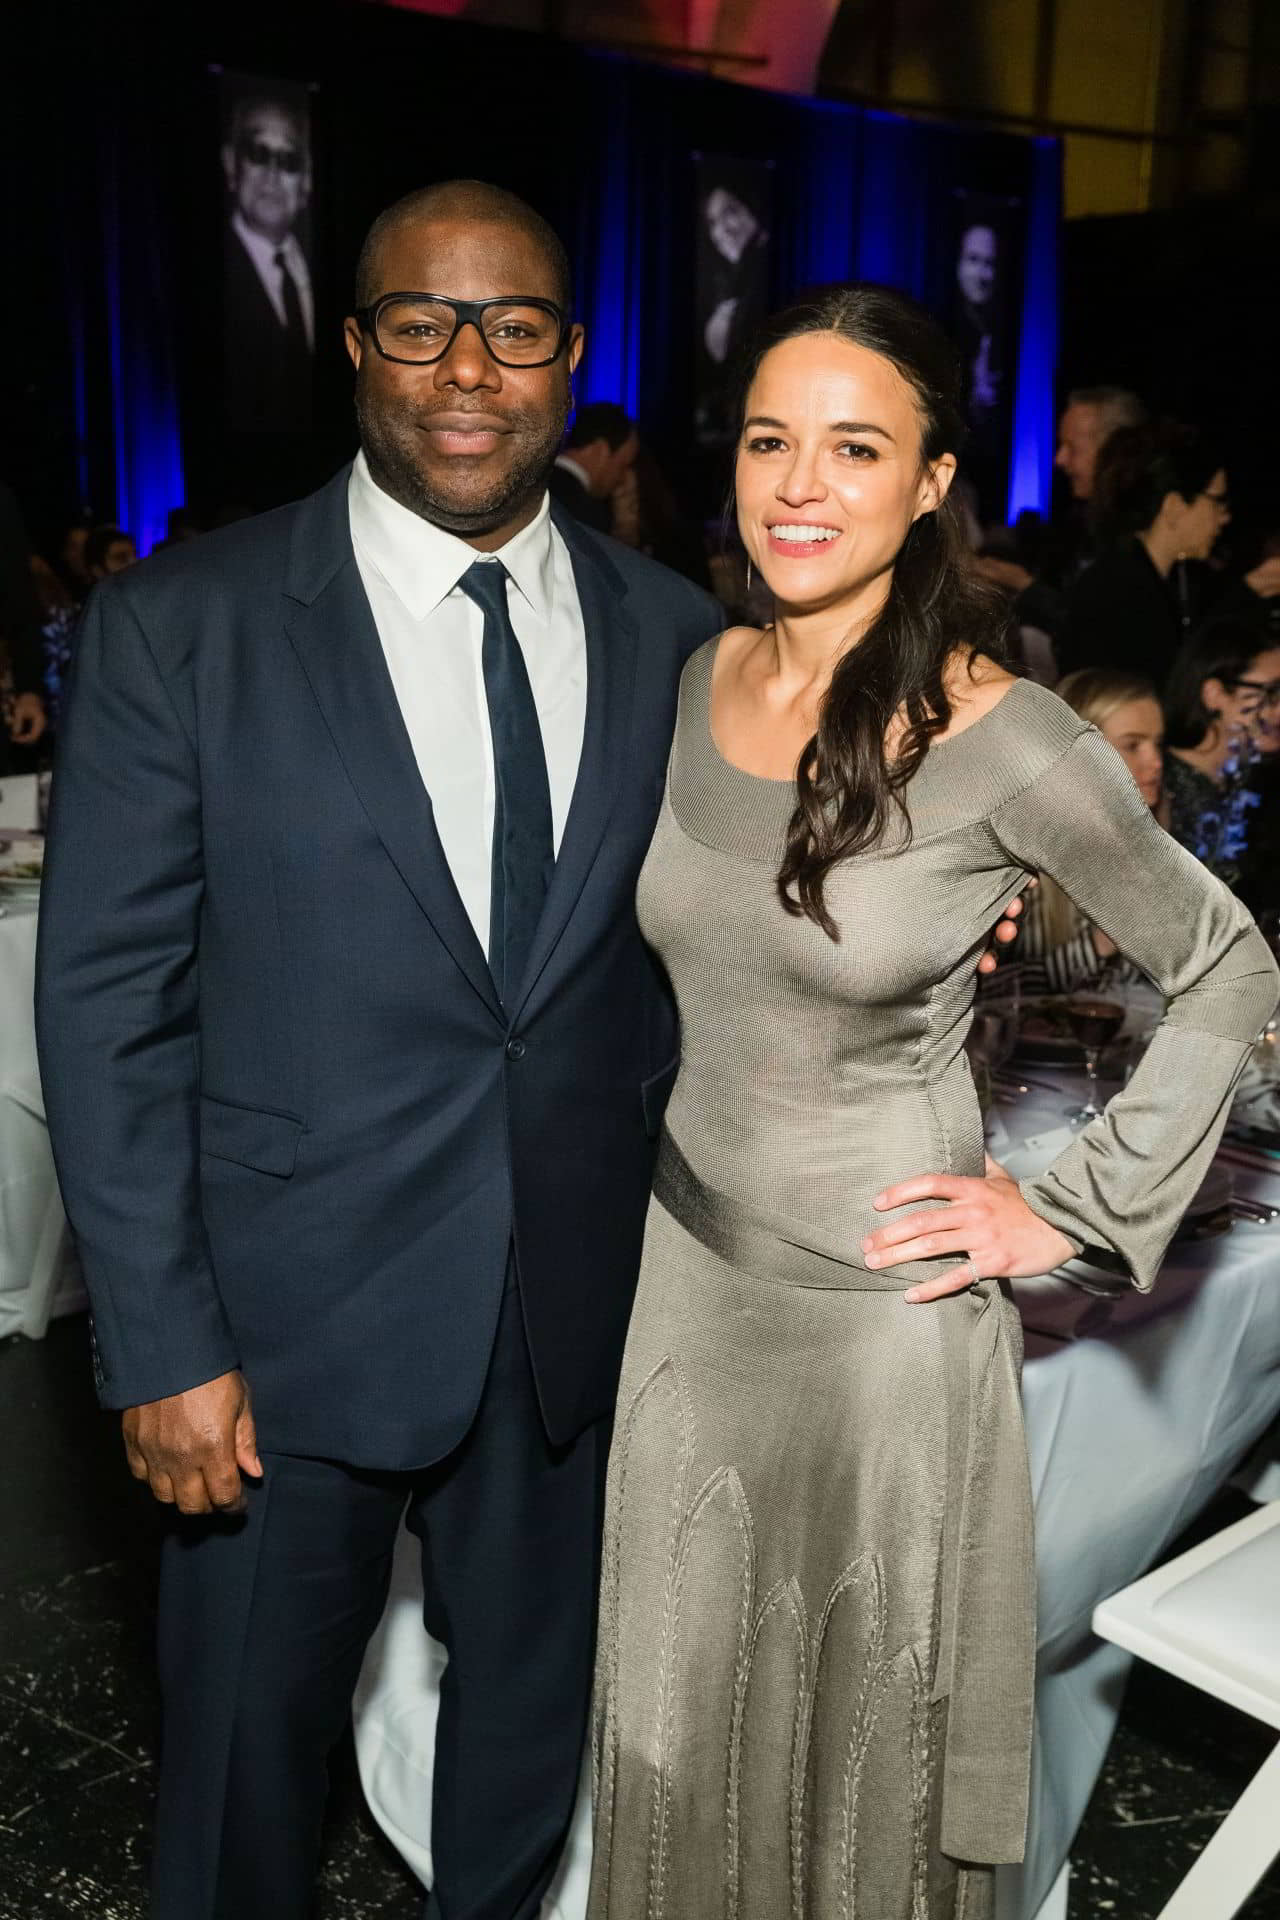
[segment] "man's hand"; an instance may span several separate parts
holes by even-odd
[[[1016,595],[1025,592],[1034,582],[1034,576],[1017,561],[997,555],[988,554],[975,557],[972,562],[975,569],[981,576],[996,585]]]
[[[122,1425],[128,1468],[136,1479],[148,1482],[155,1497],[187,1514],[238,1513],[247,1505],[240,1474],[256,1478],[263,1476],[248,1388],[243,1376],[236,1370],[177,1395],[125,1410]]]
[[[1023,898],[1019,895],[1006,908],[993,933],[993,945],[986,950],[978,962],[978,973],[988,975],[996,972],[999,962],[996,946],[1008,946],[1016,939],[1018,932],[1017,920],[1023,911]],[[1028,891],[1038,883],[1033,879],[1028,882]]]
[[[1246,585],[1256,594],[1265,599],[1270,599],[1280,595],[1280,555],[1270,555],[1244,577]]]
[[[39,695],[33,692],[17,694],[13,702],[9,730],[12,741],[17,745],[30,746],[36,744],[46,730],[47,718],[44,702]]]

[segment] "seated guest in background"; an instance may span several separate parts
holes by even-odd
[[[1280,642],[1271,636],[1264,621],[1221,614],[1191,635],[1174,663],[1166,691],[1167,743],[1162,814],[1171,834],[1231,887],[1237,884],[1247,855],[1261,801],[1254,776],[1280,752]]]
[[[1019,942],[1012,964],[1018,966],[1024,992],[1065,993],[1095,982],[1105,969],[1139,976],[1132,963],[1117,959],[1119,949],[1106,933],[1091,923],[1055,880],[1045,875],[1028,896]],[[1080,717],[1095,726],[1124,759],[1147,806],[1156,809],[1162,793],[1164,718],[1154,687],[1146,680],[1128,673],[1100,668],[1078,671],[1062,680],[1056,691]]]
[[[707,552],[700,528],[682,515],[676,496],[652,451],[641,443],[633,465],[626,472],[611,496],[614,537],[651,557],[711,592],[711,580]]]
[[[977,552],[976,566],[981,574],[1011,597],[1011,616],[1025,673],[1039,684],[1054,687],[1059,679],[1057,660],[1066,629],[1066,611],[1062,596],[1045,576],[1050,547],[1050,530],[1039,514],[1027,510],[1020,513],[1013,527],[988,529]]]
[[[117,525],[105,524],[92,528],[85,543],[84,556],[85,570],[91,582],[98,582],[135,564],[139,558],[133,536]]]
[[[1184,632],[1193,620],[1184,562],[1207,559],[1230,519],[1227,478],[1220,450],[1201,435],[1185,427],[1169,425],[1121,430],[1111,440],[1102,484],[1094,499],[1094,517],[1105,544],[1103,553],[1073,582],[1067,594],[1068,631],[1063,665],[1069,669],[1104,664],[1142,674],[1162,688]]]
[[[31,576],[39,609],[42,646],[42,678],[50,729],[56,732],[67,671],[71,660],[74,636],[80,615],[80,600],[63,578],[42,555],[32,554],[30,564]]]
[[[46,729],[46,713],[43,695],[43,655],[40,614],[30,568],[29,545],[18,502],[11,489],[0,482],[0,716],[0,772],[13,769],[10,747],[20,750],[34,747]]]
[[[1086,505],[1092,498],[1099,454],[1107,440],[1119,429],[1140,426],[1146,421],[1145,407],[1136,394],[1119,386],[1103,385],[1072,391],[1059,422],[1054,466],[1066,476],[1073,501]]]
[[[551,495],[590,528],[605,533],[613,532],[612,495],[635,462],[639,440],[635,425],[621,407],[611,402],[594,402],[579,408],[550,476]]]
[[[200,537],[206,529],[205,524],[193,509],[185,505],[171,509],[167,517],[165,538],[152,551],[160,551]]]
[[[87,595],[93,583],[85,568],[85,549],[92,523],[92,516],[87,515],[66,526],[58,542],[54,563],[56,571],[79,605]]]
[[[1065,511],[1054,514],[1049,575],[1060,586],[1075,576],[1096,554],[1090,513],[1101,450],[1119,429],[1143,425],[1147,413],[1138,395],[1117,385],[1099,385],[1071,391],[1059,422],[1054,467],[1065,476],[1071,498]]]

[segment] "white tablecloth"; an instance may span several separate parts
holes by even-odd
[[[37,1069],[33,1009],[36,909],[31,903],[0,900],[5,912],[0,917],[0,1338],[18,1331],[32,1338],[42,1337],[51,1315],[84,1305],[84,1297],[56,1184]]]
[[[1028,1330],[1023,1389],[1036,1510],[1039,1587],[1039,1662],[1028,1853],[1023,1869],[1001,1869],[1001,1920],[1032,1920],[1060,1873],[1110,1742],[1130,1661],[1119,1649],[1093,1639],[1089,1624],[1094,1604],[1145,1571],[1227,1478],[1236,1463],[1280,1411],[1280,1226],[1239,1225],[1226,1237],[1174,1246],[1153,1297],[1126,1296],[1089,1314],[1086,1332],[1070,1338]],[[356,1702],[356,1741],[365,1789],[377,1819],[424,1882],[430,1878],[429,1817],[437,1689],[444,1656],[424,1634],[416,1544],[406,1533],[397,1556],[391,1600],[364,1667]],[[565,1861],[544,1911],[545,1920],[582,1920],[590,1855],[589,1797],[584,1783]],[[1077,1087],[1068,1082],[1059,1090],[1032,1089],[1000,1114],[1015,1140],[1057,1128]],[[1237,1190],[1280,1203],[1280,1169],[1274,1174],[1233,1173]],[[1053,1301],[1025,1306],[1024,1317],[1054,1325]]]

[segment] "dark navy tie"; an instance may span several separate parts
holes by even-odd
[[[498,562],[475,562],[458,584],[484,614],[482,665],[491,730],[495,773],[495,812],[492,850],[489,964],[500,999],[510,1008],[523,977],[554,866],[554,843],[549,784],[538,716],[524,659],[508,613],[506,569]]]

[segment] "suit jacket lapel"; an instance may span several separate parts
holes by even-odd
[[[456,888],[436,830],[430,799],[422,782],[354,556],[347,512],[347,468],[328,486],[301,507],[294,533],[287,592],[286,629],[349,777],[390,858],[466,979],[498,1020],[505,1022],[484,954]]]
[[[601,545],[582,530],[577,521],[553,502],[553,518],[569,550],[583,618],[587,659],[587,698],[583,744],[576,783],[554,872],[513,1017],[524,1009],[565,931],[597,855],[625,771],[624,752],[629,730],[637,659],[637,630],[623,603],[624,584]]]

